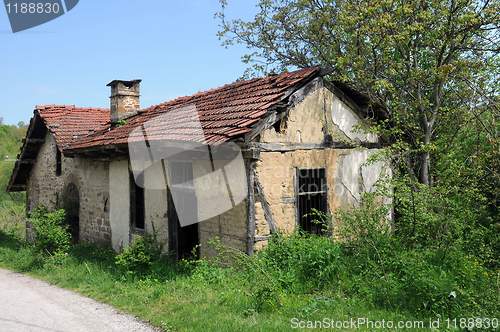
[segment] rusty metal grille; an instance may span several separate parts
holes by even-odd
[[[311,169],[297,169],[297,183],[298,187],[296,201],[298,205],[299,221],[300,228],[310,234],[322,234],[326,229],[325,225],[317,222],[321,220],[319,216],[313,213],[313,209],[326,214],[327,212],[327,193],[326,168],[313,168]]]

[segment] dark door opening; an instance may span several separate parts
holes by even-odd
[[[173,162],[169,164],[170,175],[169,178],[169,187],[167,191],[168,207],[169,248],[169,251],[174,253],[173,257],[175,261],[191,256],[194,248],[198,249],[194,252],[199,257],[199,248],[196,247],[200,244],[199,235],[199,225],[197,221],[197,204],[193,180],[192,164],[183,162]],[[193,220],[189,220],[189,225],[182,227],[179,221],[179,215],[186,216],[192,216]],[[173,195],[171,190],[176,191]],[[176,199],[174,200],[173,196],[174,194]]]
[[[73,244],[78,243],[79,239],[79,195],[78,190],[75,184],[71,183],[67,186],[63,199],[63,207],[66,212],[66,221],[69,226],[68,230],[71,235]]]

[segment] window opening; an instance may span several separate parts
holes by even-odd
[[[145,230],[145,199],[144,188],[141,186],[143,181],[143,173],[135,181],[133,174],[130,174],[130,205],[131,209],[130,213],[131,217],[131,227],[136,229]]]
[[[298,215],[298,226],[304,231],[310,234],[325,234],[327,230],[325,223],[321,223],[321,217],[314,213],[313,208],[323,214],[327,214],[327,193],[326,168],[314,168],[312,169],[297,169],[297,183],[298,187],[296,201],[298,205],[297,209]]]
[[[59,149],[56,146],[56,176],[60,176],[62,173],[62,155]]]

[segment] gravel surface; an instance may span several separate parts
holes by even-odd
[[[7,270],[0,269],[0,332],[44,331],[71,332],[96,331],[100,332],[117,331],[157,332],[162,330],[144,322],[140,321],[130,314],[121,312],[113,307],[35,278]]]

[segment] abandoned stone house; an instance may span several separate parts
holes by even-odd
[[[326,213],[356,205],[362,192],[370,190],[384,168],[384,162],[365,164],[369,156],[381,146],[380,137],[355,130],[366,118],[387,119],[383,106],[371,104],[367,96],[339,82],[329,82],[322,77],[329,71],[314,67],[293,72],[238,82],[143,109],[139,107],[139,80],[111,82],[110,109],[87,108],[51,105],[36,107],[8,186],[7,191],[27,191],[27,213],[41,205],[49,206],[56,193],[67,197],[78,206],[70,224],[73,240],[112,246],[117,252],[128,246],[137,234],[155,231],[177,258],[188,253],[197,245],[201,254],[210,254],[211,248],[206,242],[217,235],[223,243],[251,254],[263,246],[271,234],[279,228],[286,232],[292,232],[300,228],[312,233],[322,232],[322,225],[314,222],[314,217],[308,214],[313,208]]]

